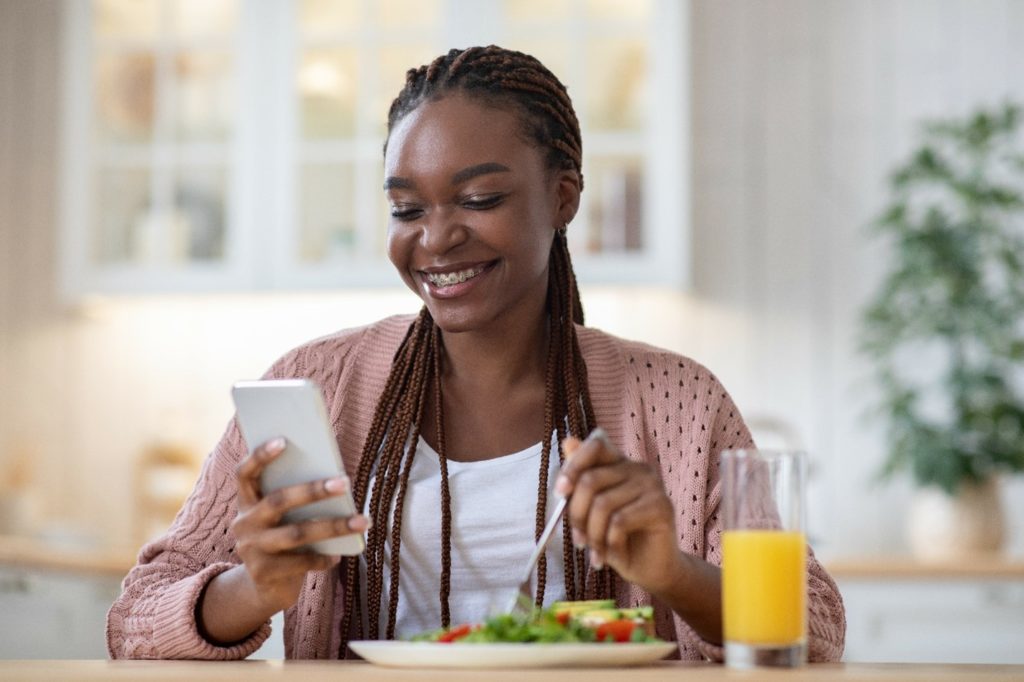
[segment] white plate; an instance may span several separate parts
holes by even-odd
[[[384,666],[410,668],[531,668],[565,666],[583,666],[590,667],[638,665],[658,661],[677,649],[674,642],[654,643],[611,643],[551,644],[529,643],[445,643],[390,641],[363,641],[349,642],[351,649],[369,662]]]

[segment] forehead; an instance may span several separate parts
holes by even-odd
[[[534,145],[524,139],[521,123],[516,113],[457,94],[447,96],[439,100],[425,102],[407,115],[394,127],[389,138],[384,166],[386,176],[410,177],[420,174],[451,172],[484,162],[499,162],[516,169],[525,165],[534,166],[540,163],[541,155]]]

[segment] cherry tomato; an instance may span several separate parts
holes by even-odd
[[[463,624],[450,629],[441,635],[439,637],[437,641],[443,643],[451,643],[469,634],[473,629],[471,625],[467,624]]]
[[[616,642],[629,642],[633,631],[636,625],[632,620],[624,619],[620,619],[603,623],[597,627],[595,633],[598,641],[607,641],[609,638]]]
[[[568,625],[571,615],[569,611],[561,611],[563,612],[556,613],[555,617],[558,623],[564,626]]]

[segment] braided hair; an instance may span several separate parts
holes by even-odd
[[[353,491],[357,508],[364,508],[373,523],[367,533],[365,587],[359,583],[358,557],[345,557],[342,572],[344,607],[339,656],[346,657],[348,637],[355,631],[362,638],[394,638],[397,615],[403,502],[428,400],[432,400],[441,476],[441,578],[439,592],[442,626],[450,627],[451,557],[451,501],[448,478],[441,381],[443,343],[440,331],[425,306],[409,329],[394,358],[363,449]],[[518,52],[493,46],[451,50],[427,65],[408,70],[404,88],[391,105],[388,117],[388,132],[419,105],[457,92],[487,104],[511,107],[517,114],[526,138],[546,153],[547,169],[576,171],[582,189],[582,148],[578,121],[564,86],[537,58]],[[550,339],[545,373],[544,434],[539,472],[535,538],[539,538],[545,523],[552,434],[556,434],[558,461],[565,461],[561,443],[567,435],[583,438],[596,424],[586,374],[574,324],[584,324],[583,311],[563,229],[556,232],[550,255],[547,300]],[[593,570],[583,549],[573,549],[568,516],[562,521],[565,592],[568,599],[609,598],[614,590],[614,575],[610,569]],[[538,563],[536,605],[543,605],[547,564],[543,555]],[[385,564],[389,567],[387,622],[384,634],[380,629]],[[362,612],[361,589],[366,589],[366,618]]]

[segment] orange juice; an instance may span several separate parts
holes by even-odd
[[[723,532],[723,608],[725,641],[758,645],[787,645],[805,641],[807,608],[806,597],[806,540],[804,534],[799,532],[764,530],[731,530]]]

